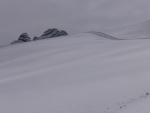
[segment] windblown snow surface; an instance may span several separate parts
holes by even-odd
[[[125,27],[113,29],[105,31],[105,33],[106,33],[115,37],[117,37],[121,39],[149,39],[150,37],[150,20],[146,21],[145,21],[141,23]]]
[[[149,96],[150,88],[150,39],[145,39],[125,40],[109,39],[96,34],[84,33],[78,35],[63,37],[49,39],[21,44],[18,44],[0,48],[0,113],[150,113],[150,100]]]

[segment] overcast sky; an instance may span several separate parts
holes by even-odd
[[[43,32],[49,28],[57,28],[66,30],[69,34],[74,34],[92,30],[102,31],[108,29],[110,29],[116,27],[124,26],[144,21],[150,19],[150,0],[0,0],[0,45],[3,45],[8,44],[13,41],[17,39],[21,33],[26,32],[30,35],[31,39],[34,36],[38,36],[42,34]]]

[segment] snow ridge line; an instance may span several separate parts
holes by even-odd
[[[107,39],[114,40],[122,40],[124,39],[120,39],[106,34],[101,32],[91,31],[87,33],[89,33],[94,34],[98,36],[100,36]]]

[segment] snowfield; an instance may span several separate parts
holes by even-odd
[[[134,39],[132,40],[137,39],[149,39],[150,37],[150,31],[149,33],[150,27],[150,20],[146,21],[144,21],[144,22],[133,25],[120,28],[117,28],[105,31],[105,33],[111,35],[115,37],[117,37],[121,39]]]
[[[94,34],[85,33],[77,35],[44,40],[8,46],[6,47],[0,48],[0,113],[150,113],[150,100],[149,96],[150,88],[150,39],[121,40],[113,40]]]

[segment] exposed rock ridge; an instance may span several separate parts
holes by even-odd
[[[36,35],[33,39],[33,41],[38,40],[47,39],[56,37],[65,36],[69,34],[67,32],[63,30],[59,30],[55,28],[51,28],[53,29],[49,29],[44,32],[40,37],[36,37]],[[23,33],[19,36],[18,40],[13,41],[11,44],[21,43],[26,42],[30,42],[31,40],[31,39],[27,33]]]

